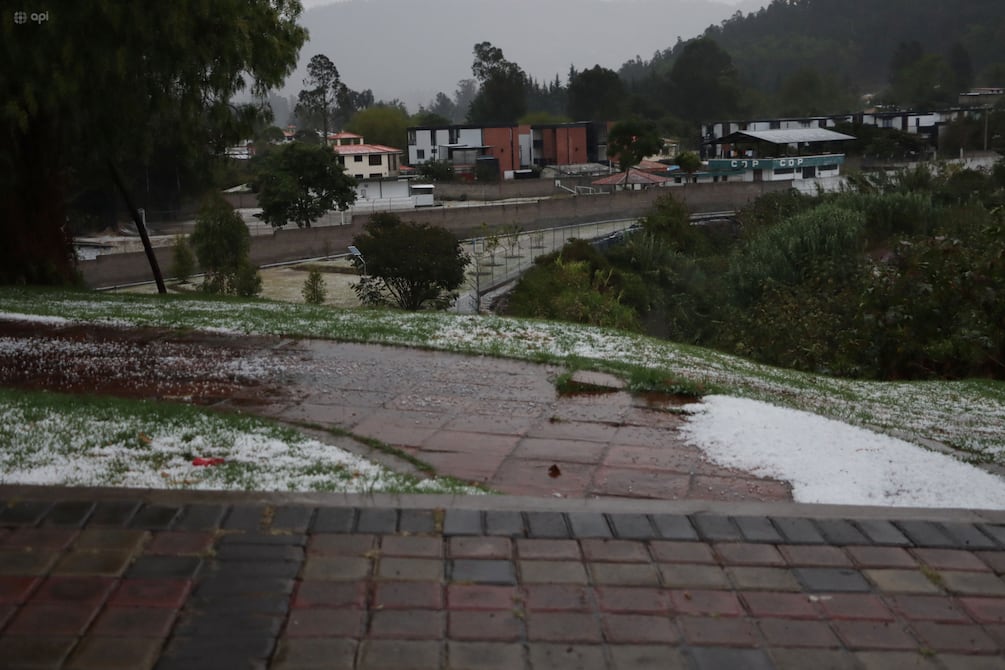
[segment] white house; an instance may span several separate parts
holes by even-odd
[[[854,140],[852,136],[819,127],[785,129],[736,131],[718,139],[713,143],[718,147],[717,158],[708,159],[708,173],[713,177],[713,181],[795,181],[839,176],[845,158],[843,153],[834,150],[842,142]]]
[[[338,154],[340,163],[345,169],[347,173],[359,180],[368,180],[394,178],[398,176],[400,171],[402,150],[382,145],[366,144],[361,136],[355,134],[342,132],[329,135],[333,150]]]

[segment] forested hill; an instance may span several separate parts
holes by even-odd
[[[729,53],[745,85],[767,94],[781,88],[787,79],[800,72],[815,71],[856,92],[879,92],[891,83],[891,67],[919,64],[919,69],[938,71],[945,80],[951,75],[971,81],[952,81],[959,84],[982,85],[1005,85],[1005,2],[1001,0],[774,0],[769,6],[744,16],[740,12],[720,25],[709,27],[704,34]],[[651,62],[630,61],[623,66],[622,75],[631,80],[668,70],[683,45],[679,44],[655,56]]]

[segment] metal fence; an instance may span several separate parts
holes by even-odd
[[[481,310],[483,297],[516,279],[533,265],[536,258],[560,249],[571,239],[595,240],[615,234],[631,227],[638,222],[633,218],[556,227],[525,232],[516,227],[500,231],[493,235],[462,240],[462,244],[471,260],[464,292],[455,303],[454,310],[463,313],[473,313]]]

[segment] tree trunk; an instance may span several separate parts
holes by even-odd
[[[79,282],[70,233],[67,229],[66,212],[66,175],[61,166],[61,151],[55,130],[45,119],[36,119],[25,133],[9,127],[0,137],[0,158],[10,162],[8,179],[0,182],[0,222],[3,232],[3,242],[0,246],[0,284],[68,284]]]

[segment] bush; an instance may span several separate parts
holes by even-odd
[[[728,276],[737,304],[748,306],[757,300],[769,282],[791,285],[799,284],[813,272],[816,265],[823,261],[829,261],[840,276],[859,264],[864,241],[865,218],[863,214],[831,204],[823,204],[814,209],[798,214],[762,231],[737,250],[731,260]]]
[[[256,268],[248,260],[251,240],[249,230],[239,215],[223,199],[215,198],[204,204],[197,218],[195,227],[189,241],[194,250],[204,274],[203,290],[207,292],[251,296],[261,292],[261,279]]]
[[[324,303],[327,292],[325,282],[320,271],[316,268],[312,268],[309,272],[302,289],[302,293],[305,303],[315,305],[320,305]]]
[[[257,267],[252,264],[246,259],[242,259],[236,271],[228,277],[226,293],[244,297],[252,297],[261,293],[262,287],[262,279]]]
[[[330,210],[345,209],[356,200],[355,179],[346,173],[338,161],[338,155],[328,146],[310,146],[300,142],[293,142],[270,151],[256,161],[258,199],[262,209],[262,220],[277,228],[282,227],[291,221],[301,228],[306,227]]]
[[[892,236],[910,236],[926,234],[932,230],[941,213],[939,208],[934,207],[930,194],[915,192],[893,192],[884,194],[872,193],[846,193],[836,196],[831,202],[838,206],[860,212],[864,215],[868,239],[873,246],[884,243]]]
[[[444,160],[429,160],[417,166],[416,171],[419,176],[433,182],[446,183],[453,182],[456,176],[453,166],[448,162]]]
[[[353,238],[353,243],[361,252],[371,279],[362,281],[353,287],[363,304],[395,304],[405,310],[417,310],[427,304],[446,308],[465,279],[465,269],[470,261],[462,249],[456,236],[445,229],[424,224],[403,222],[396,214],[380,213],[372,216],[364,228],[364,233]]]
[[[518,316],[556,320],[636,331],[640,330],[637,314],[629,307],[621,303],[621,294],[612,283],[613,270],[592,272],[588,262],[580,260],[567,260],[560,257],[546,265],[536,265],[523,276],[518,285],[508,297],[507,313]]]
[[[187,283],[191,277],[195,270],[196,259],[192,248],[185,237],[180,234],[175,237],[172,254],[172,274],[179,283]]]

